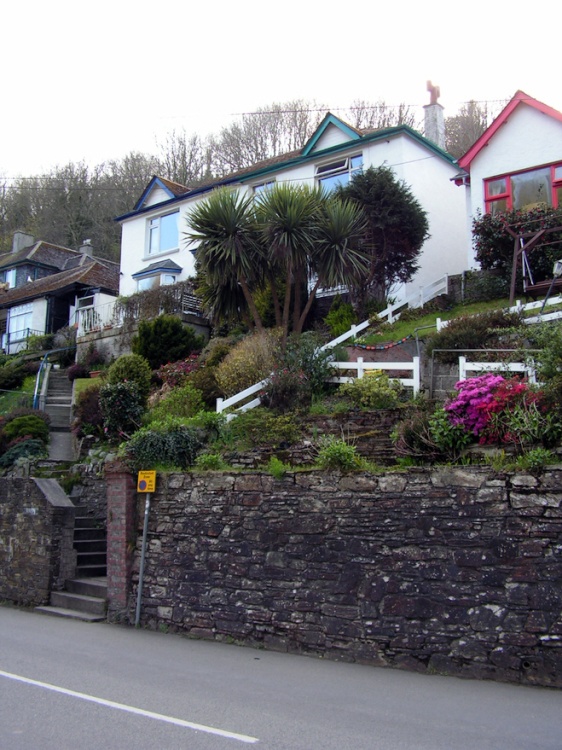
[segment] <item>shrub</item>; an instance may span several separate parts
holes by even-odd
[[[216,367],[227,356],[233,347],[234,343],[234,339],[228,338],[217,337],[209,340],[209,341],[201,353],[201,359],[207,367]]]
[[[173,388],[183,384],[189,374],[196,372],[199,366],[198,360],[198,356],[194,354],[185,359],[163,365],[156,371],[156,375],[164,384]]]
[[[430,421],[431,413],[426,409],[420,408],[413,411],[408,418],[398,423],[391,434],[397,456],[401,459],[412,460],[417,463],[433,462],[443,460],[446,455],[443,448],[436,442],[439,438],[438,431],[432,428]]]
[[[108,383],[101,387],[99,394],[99,401],[104,421],[104,433],[108,440],[115,442],[119,442],[139,429],[144,411],[144,405],[136,382],[128,382]]]
[[[104,419],[100,404],[100,385],[94,384],[79,395],[74,407],[74,420],[72,428],[72,432],[78,437],[83,437],[87,435],[93,435],[100,438],[104,436]]]
[[[297,442],[300,437],[300,431],[293,417],[289,415],[276,415],[267,409],[259,407],[240,414],[226,425],[224,429],[224,438],[227,442],[236,444],[241,449],[247,447],[252,448],[256,447],[269,446],[274,448],[287,446]]]
[[[75,379],[82,378],[88,378],[90,372],[88,368],[84,365],[79,363],[73,365],[68,368],[67,373],[68,378],[72,383]]]
[[[399,381],[390,379],[384,371],[371,371],[366,373],[363,378],[356,378],[350,383],[346,383],[340,386],[340,393],[345,398],[349,398],[356,407],[367,409],[386,409],[395,408],[399,402],[404,389]]]
[[[39,439],[27,439],[16,444],[5,452],[0,458],[0,469],[10,468],[19,458],[38,458],[46,455],[46,450],[45,443]]]
[[[219,453],[202,453],[196,457],[194,464],[194,468],[204,471],[221,470],[229,468],[227,464]]]
[[[104,353],[99,351],[95,346],[93,342],[90,342],[86,351],[80,359],[79,362],[85,366],[89,371],[94,370],[98,370],[106,364],[106,357]]]
[[[22,386],[27,374],[26,370],[23,365],[16,366],[8,364],[0,368],[0,390],[17,390]]]
[[[355,470],[363,468],[364,462],[357,452],[356,447],[348,443],[343,438],[337,438],[332,435],[326,435],[321,440],[316,463],[321,469],[330,470],[339,470],[343,472]]]
[[[462,425],[452,423],[447,412],[442,408],[437,408],[429,418],[428,423],[430,437],[439,450],[450,460],[456,460],[463,449],[469,445],[472,439],[471,435],[466,431]]]
[[[49,428],[45,421],[37,416],[29,415],[14,418],[4,426],[3,432],[8,441],[12,442],[20,438],[39,439],[46,445],[49,440]]]
[[[500,310],[495,310],[472,316],[461,316],[450,321],[445,328],[427,338],[425,352],[429,358],[435,350],[435,358],[440,361],[455,364],[458,360],[458,354],[467,350],[491,348],[498,345],[500,338],[499,331],[517,326],[520,322],[520,316],[516,313],[510,313]]]
[[[174,467],[185,469],[190,467],[194,462],[200,443],[194,431],[187,427],[181,425],[169,430],[158,430],[147,427],[140,430],[127,442],[123,446],[123,451],[125,458],[133,470],[149,469],[159,465]]]
[[[150,422],[161,419],[169,413],[177,417],[192,417],[205,408],[201,394],[191,383],[186,383],[185,385],[175,388],[162,398],[150,411],[148,417]]]
[[[146,359],[136,354],[130,354],[119,357],[109,368],[107,375],[107,383],[111,385],[126,382],[131,382],[135,384],[137,388],[143,404],[145,404],[149,394],[151,381],[152,372]]]
[[[515,209],[495,215],[487,214],[476,217],[473,222],[473,241],[476,257],[482,269],[487,270],[491,269],[500,271],[505,277],[510,278],[512,267],[514,240],[505,227],[510,226],[517,232],[534,232],[541,229],[562,226],[562,209],[556,209],[546,206],[539,206],[530,210]],[[553,264],[559,253],[555,243],[562,238],[562,232],[548,234],[548,248],[535,248],[529,256],[529,261],[533,270],[533,275],[536,280],[551,278]]]
[[[41,410],[34,409],[26,407],[18,407],[20,408],[13,409],[5,418],[6,423],[18,417],[29,416],[33,416],[39,418],[43,420],[47,426],[50,425],[51,421],[50,415],[46,412]]]
[[[260,395],[263,404],[274,411],[283,412],[309,406],[312,399],[310,384],[302,371],[293,371],[286,369],[273,371]]]
[[[200,391],[203,400],[206,407],[214,409],[216,405],[217,398],[221,397],[222,393],[217,383],[216,376],[216,367],[205,364],[190,374],[187,380],[193,387]]]
[[[303,372],[306,379],[309,384],[312,396],[320,395],[326,391],[327,387],[326,381],[332,373],[331,363],[335,353],[331,350],[321,350],[322,340],[316,333],[310,331],[299,335],[292,335],[289,339],[282,360],[283,366],[291,370]]]
[[[352,324],[357,323],[357,316],[354,311],[353,306],[349,303],[344,303],[340,295],[337,295],[334,300],[327,315],[324,319],[324,323],[329,327],[332,337],[336,338],[350,329]]]
[[[162,315],[152,321],[143,320],[139,321],[138,335],[132,339],[132,352],[145,358],[152,369],[156,369],[166,362],[174,362],[187,357],[194,351],[200,351],[205,343],[203,337],[196,335],[192,328],[183,324],[179,318],[169,315]]]
[[[489,373],[484,375],[467,379],[454,385],[459,394],[445,403],[444,409],[448,414],[452,425],[461,425],[465,432],[471,433],[476,439],[488,424],[489,416],[487,408],[494,400],[494,393],[499,385],[504,382],[504,378],[500,375]]]
[[[274,330],[245,337],[235,346],[218,366],[216,372],[216,380],[222,394],[227,397],[235,394],[264,379],[270,375],[274,369],[281,336],[280,331]]]

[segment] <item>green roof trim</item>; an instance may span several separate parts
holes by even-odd
[[[350,140],[357,140],[361,139],[360,133],[344,122],[329,112],[325,117],[309,140],[302,149],[302,155],[305,156],[310,155],[316,145],[322,136],[330,126],[334,126],[340,130]]]

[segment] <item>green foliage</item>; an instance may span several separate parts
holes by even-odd
[[[302,371],[294,371],[286,369],[276,369],[270,376],[266,385],[260,394],[261,402],[267,407],[277,412],[284,412],[310,406],[312,395],[310,385]]]
[[[558,321],[551,323],[542,323],[529,326],[523,326],[520,330],[520,335],[528,344],[531,348],[540,350],[531,354],[536,365],[538,378],[549,386],[549,381],[554,381],[550,389],[560,388],[560,395],[562,396],[562,322]],[[559,403],[562,404],[562,397]]]
[[[0,390],[17,390],[22,386],[27,375],[26,368],[22,365],[17,366],[12,364],[8,364],[0,368]]]
[[[84,365],[80,363],[76,363],[68,368],[67,373],[68,379],[72,382],[77,379],[88,378],[90,373],[89,369]]]
[[[136,383],[132,381],[108,383],[101,387],[99,394],[99,401],[104,420],[104,433],[108,440],[115,442],[119,442],[128,437],[141,427],[141,423],[144,410],[144,404]]]
[[[228,338],[214,337],[216,338],[211,338],[201,353],[201,358],[205,365],[209,367],[216,367],[228,355],[234,344],[234,339]]]
[[[0,469],[8,468],[14,464],[21,458],[39,458],[46,455],[46,449],[44,441],[40,439],[33,438],[27,439],[17,443],[7,450],[0,458]]]
[[[205,364],[188,376],[187,381],[196,389],[200,392],[204,403],[207,408],[215,408],[217,398],[221,397],[222,393],[217,383],[216,376],[216,367]]]
[[[52,349],[54,336],[53,334],[39,335],[35,334],[28,337],[26,341],[26,347],[28,352],[39,352]]]
[[[268,377],[275,368],[276,358],[282,334],[277,329],[245,337],[234,347],[218,366],[216,370],[216,381],[223,395],[227,397],[235,394]]]
[[[500,346],[501,330],[516,327],[520,321],[520,316],[515,313],[510,313],[500,310],[492,310],[473,316],[460,316],[449,321],[448,325],[439,332],[433,334],[427,338],[425,352],[428,357],[435,351],[435,359],[452,364],[457,363],[459,354],[467,350],[491,348]],[[436,351],[434,350],[449,350],[447,351]]]
[[[101,439],[104,435],[104,417],[100,405],[100,386],[95,384],[80,393],[74,406],[74,421],[72,427],[73,434],[80,438],[90,434]]]
[[[276,415],[267,409],[259,407],[240,414],[225,426],[223,436],[228,445],[234,445],[240,449],[268,446],[274,448],[285,447],[298,441],[300,434],[299,428],[293,416],[289,415]]]
[[[31,408],[24,407],[20,407],[12,410],[5,418],[5,422],[7,423],[18,417],[29,416],[33,416],[40,419],[44,421],[48,427],[51,423],[51,419],[48,413],[44,411]]]
[[[185,385],[175,388],[166,394],[150,411],[148,415],[149,422],[157,421],[169,414],[179,417],[192,417],[204,409],[204,403],[200,391],[193,387],[192,383],[188,382]]]
[[[138,354],[121,355],[109,368],[107,374],[107,383],[111,385],[127,382],[135,384],[143,404],[146,403],[150,390],[152,372],[146,359]]]
[[[478,215],[473,222],[473,242],[476,258],[484,270],[496,270],[509,279],[513,261],[514,239],[507,231],[507,226],[518,233],[537,232],[541,229],[562,226],[562,208],[555,209],[548,206],[539,206],[529,210],[513,209],[503,213]],[[539,244],[530,252],[528,257],[535,281],[552,278],[553,262],[559,258],[559,245],[553,244],[562,240],[562,232],[554,232],[547,235],[543,245]]]
[[[429,434],[435,445],[442,453],[445,456],[451,460],[456,460],[463,449],[470,444],[472,440],[472,436],[466,432],[463,426],[459,424],[452,424],[446,411],[442,408],[437,408],[429,418],[428,422]]]
[[[356,378],[350,383],[346,383],[340,386],[340,393],[345,398],[349,398],[356,407],[367,409],[388,409],[395,408],[400,401],[403,392],[403,388],[399,381],[390,379],[384,371],[370,371],[365,373],[364,378]]]
[[[556,413],[545,410],[539,401],[532,398],[523,398],[505,408],[490,415],[489,432],[500,442],[514,444],[520,451],[526,446],[541,443],[546,446],[552,446],[558,443],[562,434],[562,426]]]
[[[196,457],[194,464],[195,469],[203,471],[224,470],[229,468],[229,466],[224,460],[220,454],[216,453],[202,453]]]
[[[134,434],[130,440],[123,444],[121,449],[124,456],[131,469],[135,471],[161,466],[178,467],[182,469],[186,469],[193,465],[200,443],[195,431],[188,427],[181,425],[168,429],[154,429],[154,427],[144,427]]]
[[[390,167],[383,166],[376,168],[371,167],[355,176],[349,184],[338,189],[337,195],[354,202],[360,206],[368,219],[362,247],[368,254],[370,261],[368,271],[354,285],[351,291],[354,305],[362,318],[365,313],[368,300],[374,298],[380,302],[386,299],[391,289],[396,283],[410,281],[418,267],[418,260],[423,244],[430,235],[427,214],[404,181],[398,180]]]
[[[167,315],[163,315],[151,321],[143,320],[139,321],[138,335],[132,339],[132,352],[145,358],[148,362],[151,369],[156,369],[168,362],[174,362],[188,357],[192,352],[201,350],[204,344],[203,336],[197,336],[191,327],[183,325],[179,318]]]
[[[351,329],[351,325],[358,322],[357,316],[351,304],[343,302],[341,296],[337,295],[333,302],[327,315],[324,319],[324,323],[329,327],[332,337],[336,338]]]
[[[274,478],[279,480],[282,479],[291,468],[291,466],[285,463],[275,456],[271,456],[269,461],[267,465],[267,470]]]
[[[33,415],[26,415],[17,417],[8,422],[3,429],[4,435],[9,442],[15,441],[20,438],[39,439],[46,445],[49,440],[49,428],[44,419]]]
[[[517,458],[517,467],[523,470],[529,471],[532,474],[536,475],[542,473],[548,464],[552,464],[557,462],[557,456],[549,450],[542,447],[537,447],[527,451]]]
[[[316,463],[321,469],[330,470],[338,470],[344,472],[356,470],[364,468],[364,462],[357,452],[356,447],[348,443],[342,438],[337,438],[332,435],[326,435],[321,438]]]
[[[483,301],[496,300],[509,297],[510,291],[510,278],[509,274],[496,271],[466,271],[464,281],[464,302],[471,303]]]

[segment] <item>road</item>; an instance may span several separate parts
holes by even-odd
[[[268,750],[558,750],[562,749],[562,691],[416,674],[265,651],[106,624],[89,624],[44,616],[8,607],[0,607],[0,750],[88,750],[133,748],[139,750],[230,750],[252,746]]]

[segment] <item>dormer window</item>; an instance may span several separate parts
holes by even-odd
[[[320,165],[316,167],[316,179],[327,191],[331,191],[336,187],[340,185],[347,185],[350,181],[354,174],[361,172],[363,167],[363,158],[361,153],[350,157],[345,157],[329,163]]]
[[[8,285],[8,288],[11,289],[16,286],[16,268],[7,270],[3,273],[3,282]]]
[[[148,255],[155,255],[160,253],[169,252],[179,247],[179,232],[178,225],[179,211],[178,211],[149,219],[148,226]]]

